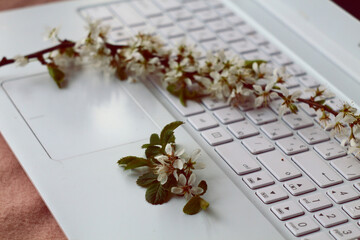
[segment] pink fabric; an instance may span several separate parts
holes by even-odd
[[[30,181],[14,155],[8,146],[1,134],[0,135],[0,239],[18,240],[61,240],[66,239],[64,234]]]

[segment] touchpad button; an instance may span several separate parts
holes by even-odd
[[[3,83],[3,87],[41,144],[52,159],[63,159],[134,142],[148,138],[150,134],[160,131],[143,110],[132,98],[123,87],[124,83],[117,80],[105,80],[101,74],[89,70],[84,72],[79,76],[72,78],[70,84],[64,89],[59,89],[48,74],[43,74]]]

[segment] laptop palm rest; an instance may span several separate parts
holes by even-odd
[[[108,80],[104,79],[103,75],[92,70],[82,71],[80,75],[71,77],[71,81],[65,89],[59,89],[47,73],[4,82],[2,86],[44,149],[52,159],[60,160],[89,153],[146,139],[150,136],[147,132],[156,132],[160,131],[141,108],[132,98],[123,87],[123,83],[114,79]]]

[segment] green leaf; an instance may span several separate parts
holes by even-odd
[[[142,148],[147,148],[151,146],[157,145],[161,145],[161,142],[158,134],[155,133],[151,135],[150,138],[150,142],[151,143],[142,145]]]
[[[261,63],[265,63],[268,62],[263,60],[257,59],[255,60],[246,60],[244,64],[244,67],[247,68],[252,68],[253,63],[255,63],[255,62],[259,64],[260,65]]]
[[[146,173],[142,175],[137,179],[136,183],[140,186],[144,187],[148,187],[153,184],[157,182],[157,175],[152,172],[147,172],[149,173]]]
[[[164,150],[166,144],[171,143],[175,141],[175,137],[173,133],[174,133],[173,131],[178,127],[184,123],[185,122],[179,121],[177,121],[170,123],[165,126],[161,132],[160,137],[161,144]]]
[[[49,74],[55,82],[59,88],[63,88],[62,87],[65,81],[65,76],[64,72],[63,72],[54,64],[51,63],[47,65],[48,70]]]
[[[200,197],[199,196],[195,196],[191,198],[184,207],[183,210],[184,213],[189,215],[193,215],[196,214],[202,210],[208,209],[209,203]]]
[[[164,188],[159,181],[155,183],[151,184],[147,189],[145,197],[148,202],[154,205],[162,204],[168,201],[169,199],[169,191]]]
[[[157,146],[150,146],[146,149],[145,154],[148,159],[150,159],[156,156],[157,155],[162,154],[163,152],[161,148]]]
[[[204,190],[203,193],[199,194],[201,195],[204,195],[206,193],[207,189],[207,185],[206,181],[202,180],[199,184],[198,187],[202,188]]]
[[[151,164],[152,163],[148,160],[144,158],[141,158],[133,156],[128,156],[119,160],[118,163],[119,165],[123,165],[123,166],[125,170],[139,168],[137,167],[150,166]]]

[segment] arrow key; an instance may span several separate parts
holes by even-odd
[[[256,194],[265,204],[267,204],[282,200],[288,198],[288,196],[284,190],[278,186],[269,186],[271,187],[262,188],[262,189],[257,191]]]
[[[339,204],[343,203],[360,198],[360,196],[352,187],[348,186],[340,186],[342,187],[334,188],[332,189],[327,191],[327,193],[335,202]]]
[[[304,194],[316,190],[316,188],[313,183],[309,180],[305,178],[299,178],[286,182],[284,185],[284,186],[292,195],[296,196]]]
[[[274,184],[275,183],[271,176],[264,171],[260,171],[250,174],[249,174],[243,177],[243,181],[252,189],[256,189],[270,185]]]
[[[271,209],[271,210],[280,220],[284,220],[302,215],[304,214],[304,212],[295,202],[289,201],[287,202],[272,206]]]

